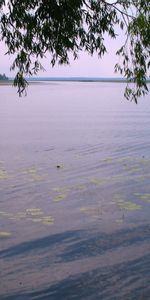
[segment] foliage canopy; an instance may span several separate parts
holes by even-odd
[[[17,73],[13,84],[17,86],[20,96],[25,89],[27,83],[24,77],[30,75],[37,74],[42,67],[40,60],[49,52],[51,56],[51,63],[53,67],[57,61],[60,64],[69,64],[69,54],[73,53],[74,59],[78,58],[79,51],[83,50],[92,55],[95,51],[100,58],[107,52],[105,41],[106,33],[111,39],[119,38],[117,32],[119,27],[124,33],[125,40],[123,45],[116,53],[119,57],[118,62],[115,67],[115,71],[123,75],[128,81],[125,93],[126,99],[133,99],[136,103],[138,98],[149,91],[145,79],[149,77],[150,61],[150,0],[46,0],[0,0],[0,40],[4,40],[8,50],[6,54],[15,56],[11,69],[17,69]]]

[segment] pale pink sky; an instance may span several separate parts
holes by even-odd
[[[83,52],[80,53],[79,59],[75,61],[72,58],[69,66],[55,66],[53,69],[50,64],[50,59],[47,58],[41,61],[43,65],[46,70],[45,72],[39,72],[39,76],[47,77],[48,76],[53,77],[70,76],[74,76],[97,77],[115,77],[120,75],[114,73],[114,65],[118,62],[118,58],[115,54],[116,50],[122,45],[123,41],[123,35],[116,40],[106,38],[106,45],[108,52],[102,59],[98,59],[96,54],[92,57]],[[12,62],[12,58],[7,55],[3,55],[6,51],[5,45],[1,41],[0,46],[1,57],[0,64],[0,73],[4,73],[8,76],[14,77],[15,73],[10,70],[10,66]]]

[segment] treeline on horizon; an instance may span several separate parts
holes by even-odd
[[[8,77],[4,74],[0,74],[0,80],[8,80]]]

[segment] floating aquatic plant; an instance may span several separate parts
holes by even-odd
[[[31,218],[30,220],[34,222],[42,222],[42,218]]]
[[[66,187],[56,187],[52,188],[53,191],[58,193],[69,192],[70,190],[70,188]]]
[[[133,211],[141,209],[143,207],[141,205],[134,203],[130,201],[118,201],[116,202],[120,208],[130,211]]]
[[[0,211],[0,216],[12,216],[12,213],[4,212],[5,211]]]
[[[0,169],[0,180],[7,179],[8,178],[8,174],[7,174],[6,170],[2,169]]]
[[[92,183],[96,185],[100,185],[105,184],[108,180],[105,178],[98,178],[94,177],[90,179],[90,183]]]
[[[87,189],[88,188],[84,185],[78,185],[76,188],[81,191],[86,191]]]
[[[6,238],[11,236],[11,233],[10,232],[0,231],[0,238],[3,237],[1,238]]]
[[[41,211],[41,208],[30,208],[26,209],[27,212],[40,211]]]
[[[118,205],[119,208],[124,209],[130,211],[134,211],[139,210],[143,208],[144,207],[131,201],[125,200],[123,196],[124,195],[119,194],[115,194],[117,195],[114,195],[113,200],[112,202],[117,205]]]
[[[150,193],[134,193],[135,196],[138,196],[139,199],[144,201],[150,203]]]
[[[116,221],[115,219],[116,223],[120,224],[123,223],[123,219],[116,219]]]
[[[30,180],[37,181],[44,180],[47,175],[48,174],[39,174],[39,171],[34,167],[32,167],[27,169],[22,173],[29,175],[29,177],[32,179]]]
[[[138,181],[144,181],[145,180],[145,176],[143,175],[139,176],[137,178]]]
[[[54,202],[58,202],[63,200],[67,197],[66,196],[65,194],[61,194],[56,196],[55,196],[53,200]]]
[[[108,157],[106,158],[101,161],[106,162],[108,163],[113,161],[113,158],[112,157]]]
[[[91,215],[96,215],[100,213],[99,209],[95,207],[82,207],[81,209],[80,207],[80,212]]]
[[[52,216],[48,215],[44,215],[44,211],[41,210],[41,208],[28,208],[24,211],[26,212],[17,212],[16,214],[14,213],[10,213],[2,211],[0,211],[0,217],[6,217],[10,220],[17,221],[24,219],[26,221],[30,221],[40,223],[45,225],[49,225],[54,223],[54,218]]]
[[[54,218],[51,216],[43,216],[42,219],[42,223],[46,225],[54,224]]]

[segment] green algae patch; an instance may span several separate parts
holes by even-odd
[[[8,179],[8,175],[6,171],[6,170],[0,168],[0,180]]]
[[[21,219],[17,216],[14,216],[7,219],[14,221],[19,221]]]
[[[33,212],[38,212],[42,210],[39,208],[29,208],[25,210],[27,211],[26,212],[32,213]]]
[[[113,161],[113,158],[111,157],[107,157],[105,158],[101,161],[108,163]]]
[[[138,176],[137,179],[139,181],[144,181],[145,180],[145,176]]]
[[[122,202],[117,201],[117,205],[121,208],[129,211],[134,211],[142,209],[142,206],[138,204],[134,203],[130,201],[120,201]]]
[[[148,203],[150,203],[150,193],[142,193],[144,194],[140,193],[134,193],[134,195],[138,197],[138,199],[142,200]]]
[[[25,173],[31,174],[35,174],[37,172],[36,168],[32,167],[27,169],[26,169]]]
[[[141,199],[145,200],[146,198],[146,200],[149,199],[150,199],[150,194],[142,194],[141,196],[140,194],[140,199]]]
[[[90,183],[97,185],[102,185],[106,183],[107,181],[107,180],[103,178],[98,178],[94,177],[90,179]]]
[[[41,223],[44,225],[53,225],[55,223],[50,221],[49,221],[45,221]]]
[[[53,219],[53,217],[49,215],[45,216],[44,216],[41,218],[45,220],[49,220]]]
[[[143,208],[143,206],[139,204],[137,204],[134,202],[126,200],[124,198],[121,194],[117,194],[115,195],[114,196],[112,202],[112,203],[116,204],[119,208],[129,211],[134,211],[139,210]],[[139,192],[138,195],[139,197]],[[135,193],[134,194],[135,196]]]
[[[80,191],[86,191],[87,189],[88,188],[84,185],[78,185],[76,188]]]
[[[17,215],[20,219],[23,218],[27,217],[26,216],[26,212],[18,212]]]
[[[88,215],[98,215],[100,213],[98,208],[92,207],[81,207],[80,210],[80,212]]]
[[[35,223],[40,223],[44,225],[50,225],[54,224],[54,218],[50,215],[44,215],[44,212],[39,208],[29,208],[31,209],[27,209],[28,214],[26,215],[30,216],[26,219]]]
[[[54,223],[54,218],[51,216],[43,216],[42,219],[42,224],[47,225],[53,225]]]
[[[27,169],[22,173],[28,175],[29,178],[33,181],[40,181],[45,179],[47,175],[48,174],[39,174],[39,171],[34,167],[32,167]]]
[[[0,215],[2,215],[6,213],[4,211],[0,211]]]
[[[53,190],[51,191],[53,191],[57,193],[66,193],[70,191],[70,188],[66,187],[55,187],[51,189]]]
[[[119,224],[122,224],[124,220],[122,219],[116,219],[115,222]]]
[[[42,218],[31,218],[30,220],[33,222],[42,222]]]
[[[5,211],[0,211],[0,216],[8,217],[12,216],[12,213],[4,212]]]
[[[55,202],[59,202],[65,199],[66,197],[66,195],[65,194],[61,194],[56,196],[55,196],[53,200]]]
[[[62,191],[62,188],[58,187],[54,187],[56,188],[52,188],[53,191],[59,193]]]
[[[34,174],[31,176],[31,180],[34,181],[41,181],[45,179],[45,175]]]
[[[40,223],[46,225],[50,225],[54,224],[54,219],[52,216],[51,219],[40,218],[40,219],[35,218],[31,219],[33,218],[30,219],[31,221],[37,223],[35,222]]]
[[[141,193],[136,193],[138,192],[134,193],[135,196],[141,196]]]
[[[29,215],[34,216],[39,216],[43,215],[43,212],[41,211],[34,211],[29,213],[31,214]]]
[[[124,166],[124,169],[129,173],[127,174],[132,174],[137,173],[138,173],[138,175],[141,170],[141,168],[137,167],[130,167],[130,165],[128,166]]]
[[[0,231],[0,238],[7,238],[11,236],[11,233],[10,232]]]
[[[42,208],[27,208],[26,210],[22,212],[10,213],[4,211],[0,211],[0,217],[3,217],[13,221],[28,221],[36,223],[38,223],[46,225],[54,224],[54,220],[53,216],[49,215],[45,215],[44,213],[45,212],[40,209]]]
[[[50,219],[52,220],[43,220],[42,223],[44,225],[53,225],[54,223],[54,219]]]

